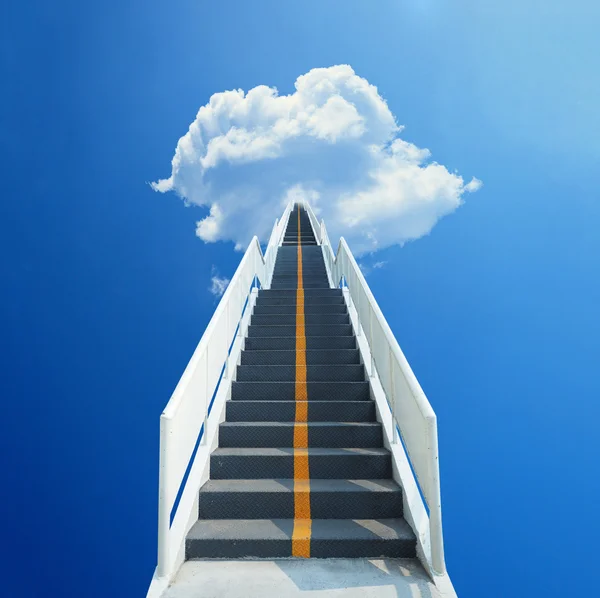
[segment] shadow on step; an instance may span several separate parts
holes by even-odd
[[[308,565],[304,560],[274,560],[277,566],[294,584],[300,592],[305,592],[352,589],[365,591],[366,596],[395,596],[399,598],[437,598],[438,592],[432,593],[430,580],[419,562],[415,559],[336,559],[312,561]],[[388,591],[384,594],[380,593],[383,586]],[[368,588],[372,593],[367,593]]]

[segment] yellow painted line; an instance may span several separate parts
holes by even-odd
[[[292,537],[292,556],[310,558],[310,542],[312,525],[310,507],[310,493],[308,443],[308,403],[306,377],[306,351],[305,320],[302,257],[302,247],[300,243],[300,209],[298,209],[297,285],[296,310],[296,349],[295,394],[296,406],[294,432],[294,525]]]

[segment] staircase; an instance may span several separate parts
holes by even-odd
[[[210,479],[199,492],[199,517],[186,538],[186,559],[311,557],[324,558],[361,557],[415,557],[416,538],[402,516],[402,490],[391,478],[391,456],[383,446],[381,425],[378,421],[341,289],[330,288],[322,255],[303,207],[294,207],[276,261],[271,289],[259,291],[226,414],[219,431],[219,447],[210,455]]]

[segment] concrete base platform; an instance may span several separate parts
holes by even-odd
[[[188,561],[183,564],[174,582],[164,594],[162,598],[281,598],[285,597],[326,598],[439,598],[443,596],[429,579],[417,559],[282,559],[278,560],[210,560]]]

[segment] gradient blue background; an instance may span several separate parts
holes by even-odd
[[[369,275],[370,285],[438,415],[447,564],[460,598],[589,596],[598,554],[598,445],[600,254],[598,179],[600,160],[600,5],[594,1],[438,1],[431,0],[260,2],[77,2],[5,2],[0,10],[0,93],[2,393],[1,476],[3,596],[143,597],[155,566],[159,417],[215,307],[209,291],[211,266],[231,276],[241,255],[228,244],[205,245],[194,236],[194,224],[205,212],[151,191],[146,182],[169,175],[172,150],[200,107],[216,91],[267,83],[288,94],[296,77],[314,67],[348,63],[378,88],[405,129],[404,138],[432,151],[434,159],[466,176],[482,178],[485,186],[423,239],[376,255],[389,263]]]

